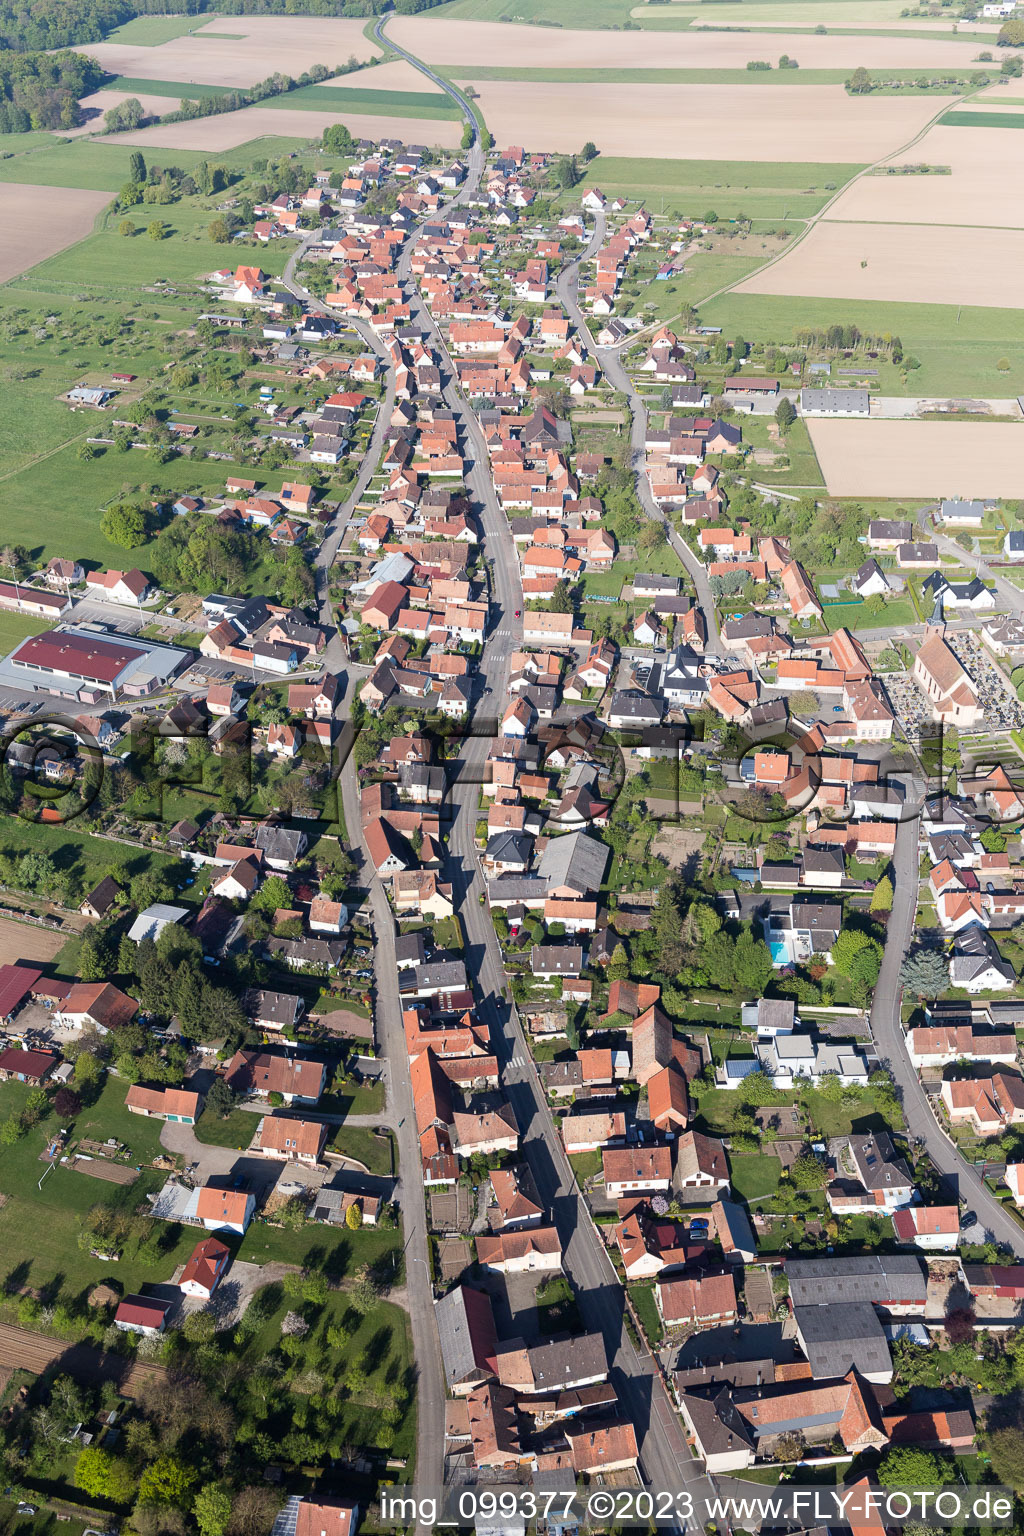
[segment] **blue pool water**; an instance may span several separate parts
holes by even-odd
[[[785,943],[781,941],[770,941],[769,946],[773,963],[777,964],[786,960],[787,952]]]

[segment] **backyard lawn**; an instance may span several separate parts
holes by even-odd
[[[780,1158],[770,1155],[758,1154],[741,1156],[730,1155],[729,1161],[731,1183],[735,1193],[748,1202],[774,1195],[778,1189],[782,1168]]]
[[[323,1095],[316,1106],[317,1111],[322,1114],[353,1115],[369,1115],[381,1113],[385,1106],[385,1091],[383,1082],[378,1079],[369,1079],[362,1082],[341,1082],[336,1089]]]
[[[364,1228],[354,1233],[347,1229],[308,1223],[297,1231],[256,1221],[251,1224],[240,1245],[237,1258],[256,1264],[281,1263],[323,1270],[332,1286],[352,1279],[363,1265],[378,1266],[400,1284],[402,1261],[400,1232]]]
[[[241,1150],[248,1147],[256,1131],[260,1117],[257,1113],[241,1109],[234,1109],[226,1118],[207,1108],[200,1116],[195,1128],[196,1139],[205,1144]],[[268,1106],[267,1113],[273,1113]]]
[[[391,1135],[379,1136],[373,1131],[365,1128],[341,1126],[335,1133],[331,1142],[333,1150],[364,1165],[372,1175],[387,1176],[393,1174],[393,1141]]]
[[[134,1211],[165,1181],[166,1174],[147,1170],[131,1185],[117,1187],[58,1164],[48,1173],[49,1162],[41,1158],[59,1123],[51,1114],[11,1145],[0,1148],[0,1187],[6,1199],[0,1210],[0,1251],[4,1273],[38,1289],[49,1284],[75,1293],[114,1273],[127,1291],[146,1283],[167,1280],[175,1265],[184,1261],[195,1245],[195,1233],[171,1223],[161,1227],[156,1253],[142,1259],[126,1253],[113,1269],[110,1262],[93,1258],[78,1245],[81,1217],[97,1204]],[[157,1151],[159,1124],[128,1114],[124,1107],[125,1084],[109,1078],[95,1105],[83,1111],[74,1126],[75,1135],[103,1139],[113,1136],[130,1144],[133,1156],[143,1161]],[[21,1109],[31,1090],[19,1083],[0,1084],[0,1117]]]
[[[655,1299],[653,1281],[631,1286],[628,1293],[638,1316],[651,1343],[658,1344],[664,1336],[664,1330]]]

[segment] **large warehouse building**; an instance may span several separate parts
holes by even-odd
[[[179,669],[193,658],[184,650],[129,637],[99,635],[85,628],[61,627],[23,640],[0,664],[0,682],[24,690],[42,692],[84,704],[110,703],[120,698],[141,698],[162,690]]]

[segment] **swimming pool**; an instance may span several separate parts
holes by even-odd
[[[787,963],[787,947],[784,941],[769,941],[769,947],[772,959],[773,965],[777,965]]]

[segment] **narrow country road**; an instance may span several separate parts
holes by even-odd
[[[595,215],[595,230],[583,254],[561,271],[556,281],[556,289],[561,302],[612,386],[627,396],[631,417],[631,465],[635,479],[637,496],[648,516],[662,525],[669,545],[677,555],[693,581],[697,603],[704,615],[707,628],[706,655],[722,655],[715,603],[704,567],[678,533],[652,496],[645,469],[648,414],[646,406],[634,386],[616,347],[598,347],[579,305],[579,279],[581,265],[594,255],[604,240],[606,221],[602,211]]]
[[[375,941],[374,966],[378,1034],[391,1069],[389,1109],[398,1144],[399,1180],[396,1192],[402,1212],[406,1274],[405,1304],[409,1313],[417,1375],[417,1427],[415,1473],[418,1485],[428,1490],[442,1486],[444,1461],[445,1383],[433,1307],[433,1291],[430,1277],[425,1191],[420,1175],[420,1155],[409,1071],[400,1068],[407,1058],[397,977],[394,921],[384,888],[376,876],[362,837],[358,785],[354,755],[349,756],[341,773],[340,792],[350,843],[357,868],[356,881],[368,889]],[[381,457],[395,402],[395,373],[385,348],[372,328],[357,320],[350,321],[366,344],[386,361],[386,388],[356,483],[314,559],[321,621],[334,628],[329,596],[329,574],[350,517],[364,495]],[[474,195],[482,175],[485,158],[478,137],[474,136],[465,183],[433,218]],[[305,249],[305,241],[290,255],[282,281],[312,314],[329,313],[293,276]],[[346,660],[339,638],[333,635],[323,660],[330,671],[342,673]],[[408,283],[412,251],[423,225],[411,231],[396,269],[398,277]],[[338,718],[348,716],[355,693],[356,680],[348,670]],[[431,75],[457,102],[469,122],[474,122],[471,108],[458,91]],[[374,32],[387,48],[381,17]],[[483,442],[473,418],[484,467]],[[465,438],[470,441],[467,421],[462,422]],[[461,400],[462,414],[472,415]]]
[[[900,980],[901,965],[913,942],[919,889],[919,820],[915,817],[899,822],[893,863],[894,897],[881,968],[870,1016],[870,1028],[881,1063],[889,1069],[900,1090],[909,1138],[923,1143],[933,1164],[949,1185],[952,1193],[969,1206],[996,1242],[1008,1245],[1018,1258],[1024,1258],[1024,1229],[988,1189],[975,1169],[965,1160],[935,1118],[917,1072],[909,1059],[901,1017],[902,986]]]
[[[504,707],[512,651],[521,641],[523,599],[520,566],[507,517],[497,501],[479,421],[461,391],[450,354],[411,277],[411,254],[418,231],[406,243],[398,267],[414,317],[429,337],[440,364],[444,398],[456,415],[466,467],[466,486],[480,517],[491,586],[489,629],[478,669],[483,699],[452,775],[448,863],[466,936],[468,973],[476,979],[480,1016],[489,1028],[506,1092],[517,1114],[525,1154],[562,1238],[566,1270],[576,1287],[585,1328],[603,1333],[620,1402],[636,1426],[644,1472],[650,1485],[671,1488],[703,1479],[702,1469],[689,1455],[680,1424],[652,1360],[634,1349],[623,1325],[623,1291],[573,1178],[514,1009],[505,1000],[507,980],[489,912],[479,899],[485,889],[474,842],[479,786],[498,720],[480,718]],[[392,1113],[397,1122],[400,1159],[406,1173],[404,1201],[409,1299],[420,1378],[416,1470],[420,1487],[440,1486],[443,1468],[444,1387],[426,1260],[426,1231],[422,1188],[411,1171],[419,1168],[419,1150],[409,1074],[396,1069],[406,1054],[394,952],[395,925],[383,886],[374,874],[361,838],[356,767],[350,758],[341,778],[345,817],[369,888],[376,937],[377,1018],[392,1071]],[[458,91],[385,36],[383,17],[375,26],[375,36],[449,92],[470,122],[473,111]],[[475,134],[467,179],[447,207],[473,197],[483,174],[485,157]]]

